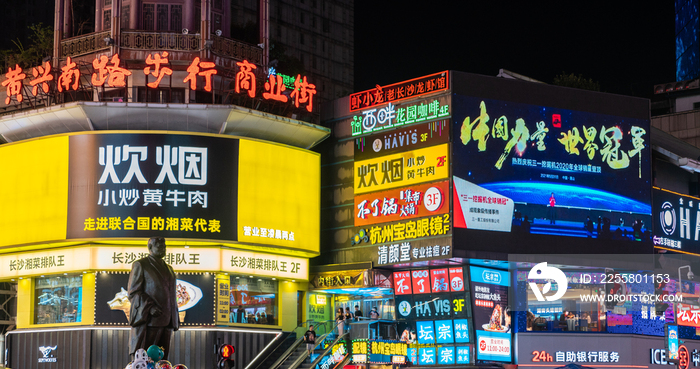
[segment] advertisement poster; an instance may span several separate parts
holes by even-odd
[[[430,285],[429,270],[413,270],[411,272],[413,287],[413,293],[418,294],[431,293]]]
[[[192,238],[237,240],[239,140],[201,136],[150,134],[100,134],[69,136],[69,181],[67,238],[118,237],[150,237],[154,231],[167,238]]]
[[[448,142],[449,135],[448,124],[448,120],[440,120],[438,121],[410,126],[405,128],[382,132],[369,136],[360,138],[356,138],[356,146],[354,152],[354,160],[363,160],[414,149],[426,147]]]
[[[464,291],[464,284],[463,267],[456,267],[454,268],[449,268],[450,291],[455,292],[459,292]]]
[[[442,269],[434,269],[430,271],[431,276],[432,293],[449,292],[449,277],[447,267]]]
[[[207,274],[190,274],[178,273],[176,283],[179,315],[181,325],[209,325],[214,324],[215,307],[214,303],[215,279],[213,275]],[[122,325],[128,325],[128,316],[131,305],[128,296],[128,287],[129,273],[115,273],[96,273],[95,312],[95,323]]]
[[[649,120],[629,118],[503,101],[455,95],[452,100],[454,105],[453,170],[455,185],[455,227],[493,231],[638,241],[651,239],[651,180]]]
[[[355,212],[355,226],[360,226],[430,216],[449,212],[449,206],[447,198],[449,194],[449,181],[416,185],[355,196],[354,200]]]
[[[506,362],[511,362],[512,335],[510,311],[508,305],[508,288],[510,284],[510,273],[506,271],[470,266],[471,286],[473,305],[473,318],[476,334],[477,360],[490,360]]]
[[[395,295],[404,295],[408,294],[408,295],[412,294],[411,284],[410,271],[406,271],[402,272],[394,272],[393,275],[394,287],[394,291]]]

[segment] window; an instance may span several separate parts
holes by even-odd
[[[128,5],[123,5],[121,11],[121,22],[120,20],[121,25],[120,25],[122,29],[129,29],[130,27],[130,6]]]
[[[171,5],[170,20],[170,30],[176,32],[180,32],[182,29],[182,5]]]
[[[103,14],[103,29],[106,30],[110,30],[111,28],[111,10],[105,10]]]
[[[305,24],[305,17],[303,12],[301,12],[300,15],[300,20],[301,24]]]
[[[330,24],[329,19],[325,18],[323,20],[322,29],[323,27],[323,32],[327,33],[330,32]]]
[[[199,33],[200,32],[201,22],[201,8],[199,5],[195,5],[194,13],[195,17],[195,30],[194,28],[195,33]]]
[[[157,7],[157,25],[156,29],[159,31],[167,31],[168,29],[168,5],[162,4],[158,4]]]
[[[278,325],[277,303],[278,285],[276,280],[260,278],[232,277],[231,282],[229,323],[257,324]]]
[[[143,29],[146,30],[154,30],[155,10],[155,4],[143,4]]]
[[[301,45],[304,45],[305,43],[305,38],[303,33],[300,33],[300,36],[299,41]]]
[[[47,324],[64,323],[81,322],[82,304],[82,275],[72,275],[70,276],[62,276],[43,278],[36,278],[35,283],[35,310],[34,320],[35,324]]]
[[[694,102],[693,105],[693,109],[700,109],[700,102]]]
[[[104,3],[105,6],[111,6],[112,4],[112,0],[105,0]]]
[[[213,3],[215,9],[219,10],[223,10],[223,0],[214,0]]]

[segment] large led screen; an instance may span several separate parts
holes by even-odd
[[[455,95],[453,99],[454,114],[453,143],[454,227],[461,228],[505,232],[517,234],[536,234],[622,240],[650,241],[651,216],[650,131],[648,119],[631,118],[498,100]]]

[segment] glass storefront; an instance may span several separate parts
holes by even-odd
[[[582,296],[589,296],[600,295],[605,288],[601,285],[595,285],[570,283],[567,291],[562,298],[556,301],[538,301],[532,290],[527,287],[527,311],[526,315],[528,331],[579,331],[602,332],[606,331],[606,309],[600,302],[592,302],[593,298],[583,301]]]
[[[239,276],[235,276],[231,278],[229,323],[257,324],[277,325],[279,317],[277,308],[278,298],[278,281],[266,278],[252,278]]]
[[[82,304],[82,275],[69,275],[67,276],[55,276],[35,279],[35,295],[34,320],[35,324],[44,324],[67,323],[81,322]]]

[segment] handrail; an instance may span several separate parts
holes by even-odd
[[[298,368],[308,356],[308,352],[305,351],[295,362],[290,365],[290,368]],[[341,322],[336,322],[335,326],[331,330],[320,337],[316,339],[322,343],[328,335],[332,334],[332,333],[337,327]],[[347,333],[337,335],[340,337],[345,336]],[[325,320],[324,325],[328,323],[329,322],[335,322],[333,321],[326,321]],[[315,367],[312,364],[311,368]],[[276,368],[274,365],[272,368]]]
[[[260,362],[263,363],[272,355],[273,355],[276,350],[279,346],[274,344],[277,340],[284,336],[283,341],[287,339],[291,334],[291,332],[286,333],[282,332],[274,338],[266,348],[266,350],[270,350],[270,351],[261,362],[260,359],[264,351],[262,352],[247,365],[245,369],[253,368],[254,366],[256,369]]]
[[[303,337],[301,337],[292,344],[272,365],[271,368],[277,368],[296,350],[303,340]],[[293,332],[300,327],[312,321],[308,320],[301,323],[291,331]]]
[[[340,335],[330,344],[328,348],[327,348],[312,362],[311,367],[311,368],[315,368],[320,362],[328,353],[328,352],[332,350],[335,344],[339,341],[346,336],[349,336],[349,332]]]

